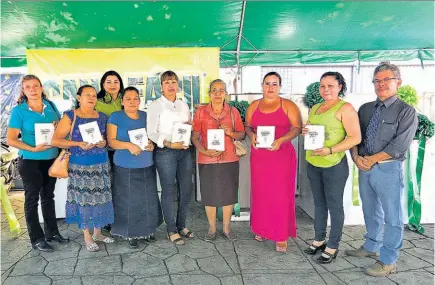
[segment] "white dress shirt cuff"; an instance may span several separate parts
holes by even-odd
[[[161,134],[158,139],[157,142],[158,147],[163,148],[164,148],[164,144],[165,136],[164,134]]]

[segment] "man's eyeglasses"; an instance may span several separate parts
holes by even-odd
[[[381,80],[376,79],[371,82],[376,85],[382,84],[380,83],[382,82],[386,84],[387,84],[392,80],[397,78],[392,78],[386,77],[388,78],[385,78]]]
[[[279,83],[277,82],[265,82],[263,83],[264,85],[270,87],[268,86],[278,87],[279,85]]]

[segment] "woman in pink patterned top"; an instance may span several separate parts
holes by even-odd
[[[216,207],[223,207],[223,238],[233,240],[237,239],[236,235],[230,231],[230,220],[234,205],[238,200],[239,170],[239,159],[235,152],[234,140],[242,140],[245,136],[244,127],[239,113],[237,109],[229,106],[225,101],[225,96],[227,95],[225,83],[221,79],[216,79],[210,85],[210,103],[206,106],[201,107],[196,111],[193,122],[193,132],[192,141],[199,153],[198,158],[201,196],[201,200],[205,207],[209,223],[209,229],[204,238],[207,242],[216,239]],[[220,132],[224,139],[219,140],[218,136],[215,137],[216,132]],[[220,147],[207,147],[210,146],[220,146],[222,150],[215,150]]]

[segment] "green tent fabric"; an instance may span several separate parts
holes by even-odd
[[[384,1],[338,2],[328,1],[272,2],[266,1],[228,2],[191,2],[69,1],[57,2],[51,1],[35,2],[1,1],[1,66],[9,67],[26,65],[25,50],[30,48],[35,49],[68,48],[76,49],[97,48],[168,47],[221,47],[221,67],[237,65],[237,51],[241,65],[302,64],[335,63],[356,61],[405,60],[419,58],[423,60],[434,60],[434,1]]]

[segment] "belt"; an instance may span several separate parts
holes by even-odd
[[[395,162],[398,160],[386,160],[377,162],[379,164],[387,163],[391,162]]]

